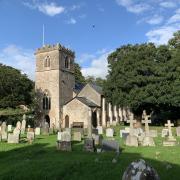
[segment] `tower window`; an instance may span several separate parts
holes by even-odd
[[[67,56],[65,59],[65,68],[69,69],[70,68],[70,64],[69,59]]]
[[[50,67],[50,56],[46,56],[45,60],[44,61],[44,67]]]
[[[43,110],[50,110],[51,108],[51,98],[48,94],[44,94],[43,99]]]

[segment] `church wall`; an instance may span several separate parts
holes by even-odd
[[[65,116],[68,115],[69,117],[69,124],[71,128],[72,123],[75,122],[83,122],[84,124],[84,128],[87,128],[88,125],[89,111],[90,108],[79,101],[80,100],[74,99],[63,107],[63,122],[62,126],[64,129],[65,125]]]

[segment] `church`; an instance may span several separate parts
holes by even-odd
[[[50,127],[61,128],[70,128],[76,125],[86,128],[90,119],[93,127],[102,126],[106,128],[107,122],[116,123],[120,120],[122,120],[125,114],[125,110],[121,108],[112,107],[110,103],[108,105],[103,94],[102,88],[96,85],[92,84],[87,84],[83,87],[80,88],[79,86],[75,84],[74,67],[74,63],[75,53],[69,49],[59,44],[55,45],[46,45],[41,48],[37,49],[35,53],[36,59],[35,84],[35,89],[38,96],[38,110],[40,115],[39,122],[42,127],[46,121]]]

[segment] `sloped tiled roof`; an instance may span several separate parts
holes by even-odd
[[[95,84],[89,83],[90,86],[97,92],[102,95],[103,95],[103,92],[102,87],[99,86]]]
[[[76,99],[77,99],[83,103],[84,104],[90,107],[99,107],[99,106],[85,97],[76,97]]]

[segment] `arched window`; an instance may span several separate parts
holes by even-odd
[[[51,97],[47,94],[49,93],[45,93],[43,97],[43,110],[50,110],[51,108]]]
[[[46,56],[44,62],[44,67],[50,67],[50,56]]]

